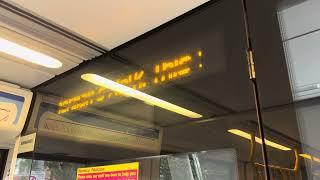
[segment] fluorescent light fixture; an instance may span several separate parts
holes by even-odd
[[[320,163],[320,159],[312,156],[308,154],[299,154],[299,156],[300,156],[307,159],[318,162]]]
[[[240,130],[238,129],[231,129],[229,130],[228,131],[228,132],[239,136],[244,138],[247,139],[251,140],[251,134],[248,133]],[[276,148],[280,150],[287,151],[291,150],[292,149],[287,147],[265,139],[266,146],[267,145],[271,147]],[[258,142],[256,143],[262,144],[262,139],[255,136],[254,139],[255,137],[255,142]]]
[[[92,83],[99,86],[106,88],[119,93],[123,94],[123,95],[135,98],[145,102],[145,103],[160,107],[167,110],[192,118],[200,118],[203,116],[202,115],[191,111],[163,100],[147,94],[118,83],[116,82],[103,77],[96,74],[83,74],[81,77],[82,79]]]
[[[2,38],[0,38],[0,52],[2,52],[19,58],[29,62],[33,63],[50,68],[58,68],[62,66],[62,63],[58,60],[49,56],[33,50],[15,43]]]

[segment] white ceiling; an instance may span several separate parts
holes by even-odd
[[[6,0],[28,10],[41,17],[81,35],[99,44],[107,49],[111,49],[124,43],[182,14],[208,1],[209,0],[163,0],[159,1],[145,0],[90,0],[56,0],[52,1],[36,0]]]

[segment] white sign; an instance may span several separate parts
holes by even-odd
[[[30,134],[25,136],[21,136],[19,149],[18,153],[20,154],[21,153],[30,152],[34,150],[35,143],[36,137],[36,133],[32,133],[34,134]]]

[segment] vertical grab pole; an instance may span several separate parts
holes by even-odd
[[[249,72],[250,80],[251,81],[254,93],[256,112],[257,116],[258,126],[260,137],[262,140],[262,155],[264,164],[264,170],[265,178],[266,180],[270,180],[270,175],[268,161],[267,151],[266,147],[265,140],[262,115],[261,108],[259,93],[258,84],[256,80],[255,63],[254,65],[253,51],[252,47],[250,31],[249,28],[247,6],[246,0],[242,0],[244,17],[245,28],[246,32],[247,44],[248,47],[247,52],[247,56]]]
[[[258,86],[255,78],[253,79],[251,79],[252,85],[254,89],[255,102],[256,106],[256,110],[258,123],[259,133],[262,140],[262,152],[263,160],[265,165],[264,168],[265,174],[265,178],[266,180],[270,180],[269,166],[268,161],[267,149],[266,148],[264,132],[263,123],[261,112],[260,102],[259,97],[258,90]]]

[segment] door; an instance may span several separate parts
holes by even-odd
[[[0,177],[2,178],[4,177],[4,173],[7,159],[8,151],[9,150],[4,149],[0,149]]]

